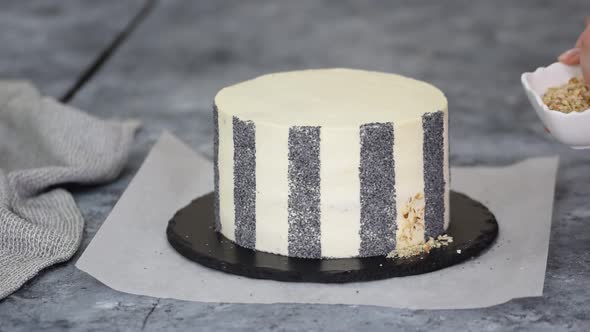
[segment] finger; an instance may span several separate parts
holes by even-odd
[[[565,64],[570,65],[575,65],[579,64],[580,58],[580,49],[578,48],[573,48],[561,54],[558,58],[559,61]]]
[[[586,26],[585,30],[581,33],[576,42],[575,47],[579,48],[580,46],[581,48],[582,40],[582,39],[585,33],[587,33],[590,29],[590,18],[589,16],[586,20]]]
[[[586,84],[586,85],[590,86],[590,49],[588,49],[581,55],[580,59],[580,63],[583,77]]]
[[[585,30],[581,37],[580,61],[580,63],[584,79],[586,84],[590,85],[590,28]]]
[[[576,42],[575,47],[581,47],[582,37],[584,33],[584,31],[578,38]],[[590,30],[590,16],[588,16],[585,21],[586,26],[585,30],[586,32],[589,28]]]

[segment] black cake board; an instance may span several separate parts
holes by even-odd
[[[199,198],[177,212],[168,225],[167,230],[168,241],[182,255],[207,267],[229,273],[253,278],[295,282],[339,283],[377,280],[427,273],[455,265],[480,254],[494,242],[498,233],[498,225],[494,216],[485,206],[463,194],[451,192],[450,197],[451,208],[450,223],[446,233],[454,239],[450,244],[410,258],[388,258],[383,256],[362,258],[324,259],[315,259],[293,258],[249,249],[238,246],[214,230],[213,193]]]

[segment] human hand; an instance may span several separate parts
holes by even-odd
[[[559,61],[565,64],[570,65],[580,65],[583,74],[584,80],[587,85],[590,85],[590,16],[586,20],[586,27],[579,37],[575,45],[575,47],[561,54],[558,58]]]

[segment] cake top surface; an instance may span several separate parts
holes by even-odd
[[[273,73],[224,88],[215,96],[215,103],[221,113],[236,116],[243,120],[253,120],[258,123],[264,123],[280,125],[299,125],[345,127],[375,122],[394,122],[416,121],[425,113],[447,109],[447,101],[443,93],[432,85],[425,82],[394,74],[360,70],[335,68],[337,69],[320,69]]]

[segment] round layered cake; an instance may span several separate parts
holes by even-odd
[[[217,231],[238,245],[256,250],[294,257],[311,258],[341,258],[386,255],[395,250],[416,246],[443,233],[448,226],[449,207],[448,122],[447,100],[441,91],[428,83],[393,74],[347,69],[320,69],[277,73],[266,75],[222,89],[215,97],[215,203]]]

